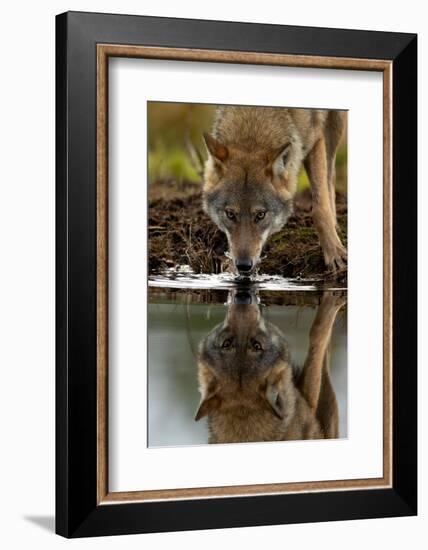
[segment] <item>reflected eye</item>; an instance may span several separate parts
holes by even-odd
[[[229,220],[234,221],[236,220],[236,215],[232,210],[226,209],[225,212],[226,216]]]
[[[227,349],[231,347],[232,343],[232,338],[228,338],[224,340],[221,346],[223,350],[224,349]]]
[[[266,215],[266,211],[258,211],[255,217],[256,222],[260,221],[264,219]]]
[[[259,341],[253,339],[251,342],[252,348],[256,351],[261,351],[264,349]]]

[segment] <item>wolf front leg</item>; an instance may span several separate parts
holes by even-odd
[[[315,227],[317,231],[324,256],[326,266],[333,271],[337,269],[344,269],[346,264],[347,252],[341,242],[336,230],[336,219],[335,210],[332,205],[328,179],[328,162],[334,162],[334,159],[327,159],[327,151],[324,137],[317,141],[317,142],[305,160],[305,167],[311,184],[312,192],[312,215]]]
[[[332,329],[336,317],[339,310],[346,302],[346,298],[342,296],[338,296],[330,291],[326,291],[323,295],[314,320],[310,330],[309,339],[309,346],[306,358],[302,372],[298,381],[298,388],[312,410],[321,416],[331,416],[321,409],[325,408],[326,404],[335,402],[335,395],[334,399],[325,394],[329,387],[333,390],[330,384],[328,365],[328,350],[331,339]]]

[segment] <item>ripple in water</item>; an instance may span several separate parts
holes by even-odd
[[[303,290],[308,291],[317,291],[321,289],[338,290],[345,290],[344,287],[337,286],[334,282],[328,283],[322,280],[285,278],[280,276],[258,274],[248,278],[238,277],[230,273],[212,274],[196,274],[187,266],[181,266],[178,268],[173,268],[167,269],[158,274],[149,276],[149,286],[161,288],[218,289],[231,289],[246,286],[250,286],[254,289],[262,290],[277,291]]]

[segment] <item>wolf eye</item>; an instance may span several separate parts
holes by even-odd
[[[266,215],[266,211],[258,211],[255,217],[256,222],[260,221],[264,219]]]
[[[231,347],[232,343],[232,338],[228,338],[224,340],[221,346],[223,349],[227,349]]]
[[[252,340],[251,344],[252,344],[253,349],[256,351],[262,351],[263,349],[261,343],[256,340]]]
[[[236,214],[231,210],[226,209],[225,212],[227,218],[232,221],[236,220]]]

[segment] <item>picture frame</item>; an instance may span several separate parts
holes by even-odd
[[[65,13],[56,17],[56,533],[66,537],[78,537],[356,519],[415,515],[417,511],[417,410],[416,339],[417,307],[416,283],[417,117],[417,36],[413,34],[285,26],[73,12]],[[108,61],[112,56],[254,65],[375,71],[383,74],[383,477],[376,479],[338,480],[315,483],[303,482],[277,487],[232,488],[167,491],[147,498],[139,491],[118,495],[108,491],[108,247],[108,115]]]

